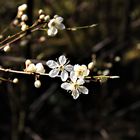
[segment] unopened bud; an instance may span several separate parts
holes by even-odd
[[[36,72],[36,67],[32,62],[31,65],[30,63],[26,69],[27,72],[32,72],[30,73]]]
[[[38,11],[39,15],[43,14],[45,12],[41,9]]]
[[[32,63],[31,60],[27,59],[25,62],[26,67],[27,67]]]
[[[10,46],[8,45],[6,45],[3,50],[5,51],[3,52],[7,52],[10,51]]]
[[[40,20],[44,20],[45,16],[44,14],[41,14],[39,17]]]
[[[25,11],[27,8],[27,4],[22,4],[22,5],[18,7],[18,11]]]
[[[48,15],[44,17],[45,22],[46,21],[49,21],[50,20],[50,16]]]
[[[38,88],[42,85],[41,84],[40,80],[37,80],[34,82],[34,86],[37,88]]]
[[[13,22],[13,25],[16,26],[19,24],[18,18],[17,20],[16,18]]]
[[[13,83],[16,83],[14,84],[18,83],[18,78],[14,78],[13,81]]]
[[[28,25],[24,24],[21,26],[21,30],[24,31],[26,31],[28,29]]]
[[[22,21],[27,21],[28,20],[28,16],[25,14],[23,14],[21,18]]]
[[[88,69],[91,69],[89,70],[93,69],[94,65],[93,61],[92,63],[91,61],[88,65]]]
[[[37,63],[36,66],[36,72],[39,73],[45,73],[45,70],[43,65],[41,64],[43,63]]]

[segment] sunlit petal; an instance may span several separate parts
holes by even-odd
[[[68,72],[64,70],[63,72],[62,70],[60,77],[61,75],[61,80],[64,81],[66,81],[68,78]]]
[[[58,63],[53,60],[48,60],[46,63],[47,66],[53,69],[54,68],[58,67],[59,66]]]
[[[71,84],[66,82],[61,84],[61,88],[62,88],[66,90],[71,90]]]
[[[62,54],[59,58],[59,61],[60,65],[64,65],[65,64],[67,60],[65,56],[63,55]]]
[[[69,73],[70,72],[73,70],[73,66],[71,65],[66,65],[65,67],[65,71],[66,69]]]
[[[56,23],[61,24],[59,23],[63,22],[63,18],[58,16],[58,17],[55,18],[56,22]]]
[[[56,28],[60,30],[64,30],[65,29],[65,25],[61,23],[62,24],[58,24],[57,23]]]
[[[59,69],[54,69],[49,72],[49,76],[53,78],[54,77],[58,76],[59,73]]]
[[[83,85],[85,83],[84,79],[81,78],[77,80],[77,84],[79,85]]]
[[[57,28],[53,27],[52,27],[48,29],[48,35],[51,36],[55,36],[58,32]]]
[[[88,89],[84,86],[79,86],[79,89],[78,87],[79,92],[80,92],[84,94],[88,94]]]
[[[74,99],[77,99],[78,98],[80,93],[79,94],[78,90],[73,90],[71,95],[72,95]]]
[[[71,81],[75,83],[77,79],[77,78],[73,70],[70,74],[70,77]]]

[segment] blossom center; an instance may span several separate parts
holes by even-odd
[[[60,65],[59,69],[61,70],[59,71],[64,71],[64,66],[62,65]]]
[[[56,25],[55,21],[53,21],[51,25],[51,26],[55,27]]]

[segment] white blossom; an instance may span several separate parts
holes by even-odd
[[[36,66],[36,73],[45,73],[45,70],[43,65],[41,64],[43,63],[37,63]]]
[[[32,72],[30,73],[36,72],[36,68],[35,64],[32,63],[28,65],[26,69],[27,72]]]
[[[48,31],[48,35],[51,36],[55,36],[58,32],[58,30],[62,30],[65,29],[65,25],[61,22],[63,22],[63,18],[57,15],[55,15],[54,18],[49,21],[48,26],[49,27]]]
[[[53,78],[54,77],[58,77],[60,72],[60,76],[62,81],[66,81],[68,78],[68,72],[71,72],[73,70],[73,66],[69,64],[68,63],[66,57],[63,55],[62,55],[58,58],[58,62],[57,62],[53,60],[49,60],[46,62],[47,66],[51,68],[52,69],[49,73],[49,76]]]
[[[78,64],[74,65],[74,71],[75,75],[79,78],[85,78],[83,77],[88,76],[90,71],[89,70],[86,65],[81,65]]]
[[[73,92],[71,94],[75,100],[76,99],[77,99],[81,93],[86,94],[88,94],[88,89],[84,86],[82,85],[86,82],[84,80],[80,78],[80,79],[76,77],[74,72],[71,72],[70,75],[71,82],[66,82],[61,84],[61,88],[65,89],[65,90]]]

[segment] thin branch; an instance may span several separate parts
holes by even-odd
[[[37,75],[48,76],[48,73],[34,73],[23,71],[21,71],[9,69],[0,68],[0,71],[11,73],[21,74],[30,75]]]

